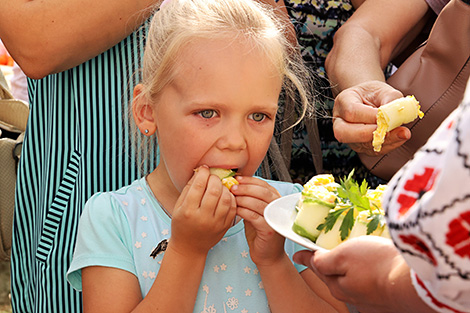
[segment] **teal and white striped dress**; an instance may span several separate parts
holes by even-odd
[[[81,295],[68,285],[65,276],[71,260],[80,216],[86,200],[98,191],[116,190],[141,176],[141,167],[145,152],[134,149],[135,140],[129,117],[128,109],[134,84],[138,81],[146,28],[142,27],[120,43],[102,54],[72,69],[37,80],[29,80],[29,92],[31,111],[18,172],[11,270],[12,280],[12,299],[14,312],[81,312]],[[143,172],[149,172],[156,167],[156,152],[142,166]]]

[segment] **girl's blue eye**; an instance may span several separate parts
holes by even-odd
[[[264,120],[266,118],[266,114],[262,113],[253,113],[252,115],[251,113],[251,118],[256,122],[260,122]]]
[[[216,112],[213,110],[204,110],[199,112],[200,116],[206,119],[209,119],[215,116]]]

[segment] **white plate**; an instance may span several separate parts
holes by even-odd
[[[291,229],[297,214],[295,206],[300,197],[301,193],[297,193],[282,197],[268,204],[264,212],[265,221],[277,232],[283,236],[311,250],[328,250],[317,245],[309,239],[299,235]]]

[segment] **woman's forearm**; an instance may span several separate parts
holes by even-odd
[[[434,312],[418,295],[411,281],[410,270],[404,259],[401,257],[396,257],[396,265],[389,274],[389,278],[384,287],[385,293],[389,301],[388,306],[390,308],[389,312],[404,312],[406,311],[420,313],[425,313]],[[396,299],[400,299],[400,301],[396,301]]]
[[[149,9],[157,0],[119,1],[104,0],[100,1],[88,0],[71,0],[67,1],[55,0],[2,0],[0,6],[0,37],[15,60],[29,77],[40,78],[52,73],[59,72],[75,66],[105,51],[122,40],[138,27],[151,13]]]
[[[325,66],[335,94],[345,89],[363,82],[373,80],[385,80],[383,70],[389,62],[407,46],[421,30],[429,16],[428,12],[429,8],[425,0],[397,0],[393,1],[383,0],[367,0],[358,8],[347,22],[339,28],[334,37],[334,45],[327,57]]]
[[[380,58],[380,42],[371,36],[372,35],[360,27],[345,24],[342,28],[339,29],[334,38],[334,45],[326,60],[325,66],[334,95],[345,89],[356,85],[366,81],[377,80],[385,81]]]

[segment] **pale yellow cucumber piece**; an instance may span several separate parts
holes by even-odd
[[[223,185],[229,189],[230,190],[233,185],[239,184],[239,183],[233,176],[237,175],[236,174],[233,170],[229,169],[217,168],[210,168],[210,173],[217,176],[221,179]]]
[[[230,169],[216,168],[210,168],[210,174],[216,175],[217,176],[221,179],[234,176],[235,174],[235,172],[234,171]]]
[[[369,221],[368,218],[369,212],[365,211],[361,211],[358,215],[355,220],[354,224],[347,239],[355,238],[361,236],[367,235],[367,226]],[[370,235],[380,236],[382,233],[383,229],[384,228],[379,225],[376,230],[371,233]]]
[[[301,236],[306,237],[313,241],[315,241],[320,233],[320,231],[316,229],[319,225],[325,222],[325,219],[331,207],[321,203],[320,201],[306,200],[301,203],[297,216],[292,227],[293,231]]]
[[[334,207],[337,197],[335,193],[330,190],[325,186],[321,185],[305,185],[303,190],[302,191],[301,196],[301,200],[303,201],[309,199],[315,201],[319,201],[332,208]]]
[[[377,117],[377,128],[373,134],[373,143],[374,151],[379,152],[381,149],[386,133],[404,124],[411,122],[420,116],[421,119],[424,115],[424,113],[420,111],[420,107],[419,103],[414,96],[409,96],[397,99],[378,108]]]
[[[327,232],[323,229],[320,233],[315,243],[319,246],[324,248],[327,249],[332,249],[337,246],[344,241],[341,240],[340,232],[340,228],[342,223],[344,219],[343,215],[339,216],[334,225],[332,229]]]

